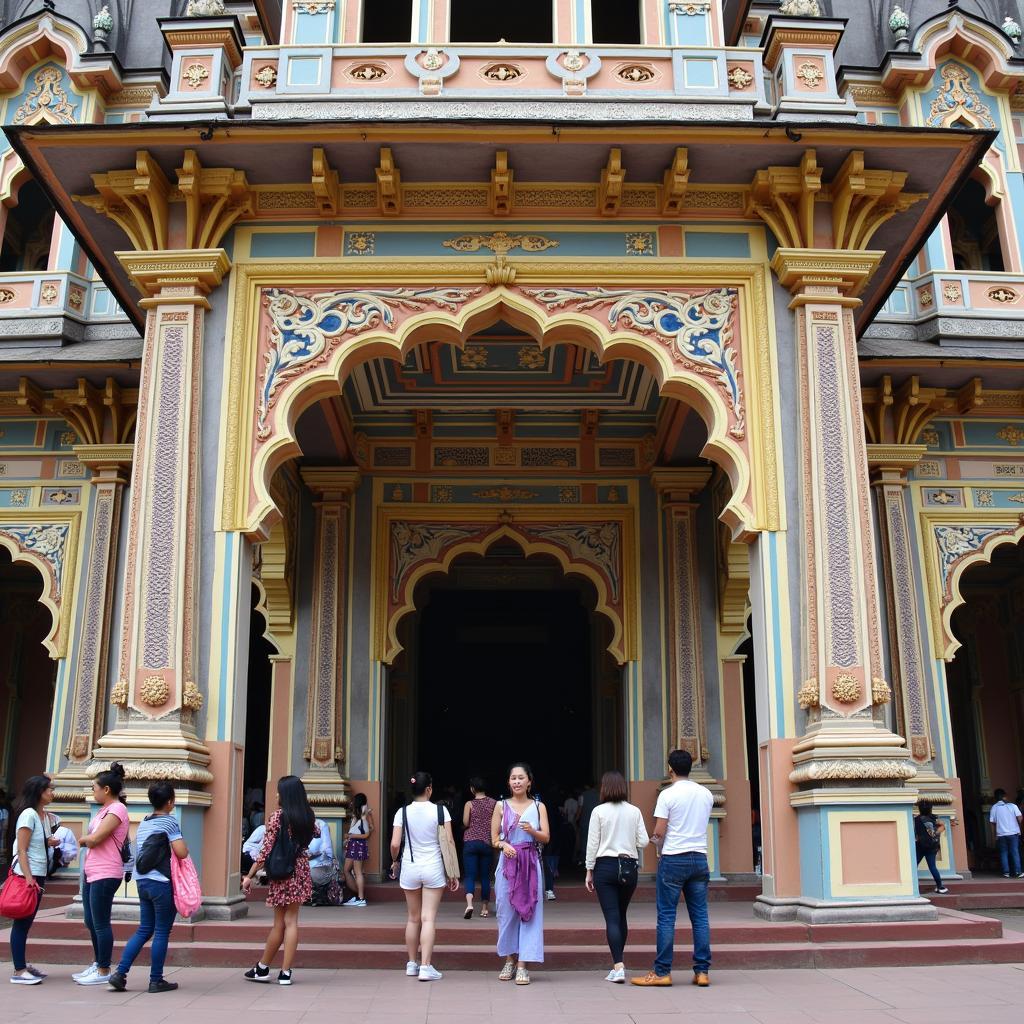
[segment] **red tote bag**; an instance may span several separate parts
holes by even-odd
[[[38,890],[30,887],[24,878],[12,871],[0,891],[0,917],[6,917],[15,920],[30,917],[36,910],[39,897]]]

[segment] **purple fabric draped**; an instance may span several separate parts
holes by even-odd
[[[535,912],[538,900],[538,884],[539,858],[535,842],[512,844],[517,856],[503,858],[503,875],[509,886],[509,899],[512,907],[524,922],[530,922]],[[519,818],[505,802],[502,826],[502,834],[508,837],[517,826]]]

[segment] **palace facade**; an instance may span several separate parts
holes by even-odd
[[[127,766],[133,820],[145,814],[148,780],[171,778],[212,916],[242,913],[237,865],[244,794],[295,772],[339,838],[352,793],[365,792],[380,821],[414,768],[460,788],[471,773],[500,781],[509,758],[533,760],[542,795],[622,768],[638,805],[652,808],[670,747],[686,746],[715,798],[709,853],[715,878],[762,877],[758,914],[815,921],[933,918],[913,856],[913,804],[927,796],[948,824],[939,866],[950,879],[991,868],[991,791],[1024,786],[1024,179],[1024,66],[1015,1],[884,0],[520,0],[511,6],[464,0],[0,1],[0,588],[0,783],[10,791],[43,767],[57,778],[59,814],[81,829],[90,777],[114,758]],[[380,872],[386,828],[372,850],[371,872]]]

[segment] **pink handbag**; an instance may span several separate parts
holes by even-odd
[[[192,916],[200,907],[202,900],[202,895],[197,872],[191,857],[180,858],[173,854],[170,859],[171,865],[171,879],[176,909],[181,916],[187,918]]]

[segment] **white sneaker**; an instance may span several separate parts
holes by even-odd
[[[443,976],[441,972],[437,971],[432,965],[423,965],[419,968],[418,977],[421,982],[436,981],[441,980]]]
[[[420,965],[417,961],[408,961],[406,967],[406,976],[411,977],[416,977],[419,975]]]
[[[93,962],[90,966],[79,972],[73,974],[72,977],[76,982],[81,980],[91,974],[95,973],[98,967],[97,963]]]
[[[77,983],[84,986],[97,985],[107,985],[113,973],[112,970],[110,973],[102,975],[97,971],[83,978],[77,979]]]
[[[11,976],[10,983],[18,985],[40,985],[43,979],[30,974],[27,972],[18,973]]]
[[[355,905],[359,902],[357,896],[354,896],[343,902],[342,906],[346,907],[350,907]]]
[[[545,899],[548,901],[553,901],[557,899],[555,892],[552,890],[545,890]]]
[[[607,975],[605,980],[612,983],[623,984],[625,983],[625,973],[624,969],[617,969],[613,968]]]
[[[363,908],[367,906],[367,902],[366,899],[354,899],[343,905],[358,908]]]

